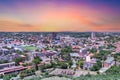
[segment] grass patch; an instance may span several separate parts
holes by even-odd
[[[33,46],[25,46],[24,49],[30,51],[30,50],[34,50],[39,49],[37,47]]]

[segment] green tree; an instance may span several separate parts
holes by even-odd
[[[93,71],[98,71],[102,66],[102,62],[101,61],[97,61],[97,63],[90,69]]]
[[[60,54],[63,59],[67,61],[71,60],[70,55],[71,51],[72,53],[72,48],[70,47],[64,47],[66,48],[62,48],[61,53],[62,54]]]
[[[24,59],[20,57],[18,58],[16,58],[15,61],[16,65],[19,65],[20,62],[24,62]]]
[[[106,74],[120,74],[120,66],[112,66],[111,68],[106,71]]]
[[[110,51],[102,50],[100,50],[100,52],[95,54],[94,57],[95,57],[100,60],[106,60],[106,59],[108,55],[108,54],[112,53]]]
[[[9,80],[13,77],[16,77],[18,75],[14,73],[10,73],[12,74],[6,74],[3,76],[3,80]]]
[[[57,64],[61,67],[59,68],[66,69],[67,69],[68,64],[67,66],[66,62],[60,62]]]
[[[68,67],[70,68],[73,64],[72,60],[68,61]]]
[[[117,66],[117,62],[120,62],[120,53],[115,53],[117,54],[112,54],[113,58],[114,56],[115,66]]]
[[[33,63],[35,64],[35,69],[38,70],[38,63],[39,65],[42,60],[38,57],[34,57]]]
[[[90,50],[91,53],[96,53],[97,51],[97,49],[93,48],[91,49]]]
[[[83,68],[84,60],[80,59],[82,60],[80,60],[77,62],[77,66],[80,68]]]

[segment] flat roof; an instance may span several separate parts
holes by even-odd
[[[15,62],[12,62],[8,63],[0,64],[0,66],[5,65],[6,65],[9,64],[7,65],[11,64],[15,64]]]
[[[112,57],[109,58],[108,57],[106,61],[105,59],[105,62],[110,63],[115,59]]]

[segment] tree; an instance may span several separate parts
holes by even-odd
[[[120,74],[120,66],[112,66],[111,68],[106,71],[106,74]]]
[[[90,69],[93,71],[98,71],[102,66],[102,62],[101,61],[97,61],[97,63]]]
[[[101,51],[93,56],[100,60],[106,60],[106,59],[108,55],[109,53],[110,55],[110,51],[103,50],[99,50]]]
[[[67,69],[68,64],[67,66],[66,62],[60,62],[57,64],[61,67],[59,68],[66,69]]]
[[[38,52],[41,50],[37,49],[34,51]]]
[[[96,53],[97,51],[97,49],[93,48],[91,49],[90,50],[91,53]]]
[[[70,60],[70,53],[72,52],[72,48],[70,47],[64,47],[66,48],[62,48],[61,53],[62,54],[60,54],[63,59],[67,61]]]
[[[24,61],[24,59],[20,57],[18,58],[16,58],[15,61],[16,65],[19,65],[19,63]]]
[[[84,60],[80,59],[82,60],[80,60],[77,62],[77,66],[80,68],[83,68]]]
[[[68,61],[68,67],[70,68],[73,64],[72,60]]]
[[[117,53],[112,55],[114,57],[115,63],[115,67],[117,65],[117,61],[120,62],[120,53]]]
[[[38,70],[38,65],[42,60],[38,57],[34,57],[33,63],[35,64],[35,69]]]
[[[109,44],[107,47],[107,49],[116,48],[113,44]]]
[[[67,46],[68,47],[62,48],[61,52],[66,53],[71,53],[72,52],[72,48]]]
[[[12,74],[6,74],[3,76],[3,80],[9,80],[13,77],[16,77],[18,75],[14,73],[10,73]]]

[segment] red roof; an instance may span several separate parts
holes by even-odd
[[[26,67],[20,66],[16,66],[18,67],[13,67],[0,70],[0,73],[7,73],[20,70],[26,69]]]

